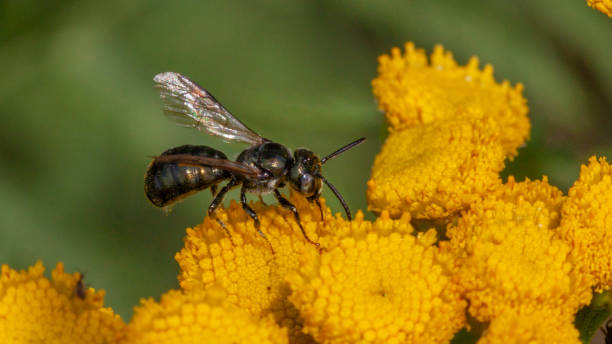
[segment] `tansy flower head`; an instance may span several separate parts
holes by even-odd
[[[470,121],[449,119],[445,121],[431,123],[391,133],[375,160],[367,191],[369,209],[378,212],[386,210],[395,218],[406,212],[416,219],[432,219],[452,216],[502,184],[498,174],[504,167],[504,155],[494,128],[498,125],[490,119],[483,119]]]
[[[204,290],[214,284],[222,286],[227,292],[229,301],[256,316],[273,315],[279,325],[289,328],[292,342],[308,342],[311,338],[301,333],[301,320],[297,311],[287,299],[289,288],[284,279],[286,274],[291,270],[299,268],[298,256],[303,251],[308,251],[318,254],[317,248],[306,241],[291,212],[279,206],[265,206],[259,202],[250,204],[257,213],[261,222],[261,229],[269,241],[258,235],[252,220],[236,202],[232,202],[228,209],[219,209],[216,214],[225,224],[231,235],[231,240],[218,223],[208,217],[199,226],[187,229],[184,248],[175,256],[180,268],[179,281],[182,288],[186,291]],[[325,246],[325,239],[321,237],[336,221],[322,199],[325,221],[321,221],[319,209],[311,204],[301,195],[292,194],[290,200],[298,209],[302,224],[309,237]]]
[[[558,232],[559,236],[568,242],[573,248],[572,253],[580,264],[581,271],[593,277],[596,291],[602,291],[612,288],[612,166],[603,158],[590,157],[588,165],[582,166],[579,178],[570,189],[567,201],[563,205],[561,215],[561,225]]]
[[[172,290],[162,296],[159,304],[151,299],[141,300],[141,305],[135,308],[135,313],[129,325],[126,338],[121,344],[137,343],[142,344],[162,344],[231,343],[288,343],[287,331],[277,326],[271,317],[265,317],[261,319],[254,317],[246,311],[224,301],[224,291],[219,287],[211,287],[208,292],[196,291],[188,293]]]
[[[414,44],[410,42],[405,44],[405,52],[402,56],[400,48],[393,48],[390,55],[383,55],[379,57],[378,77],[372,81],[373,90],[380,107],[385,113],[391,131],[418,126],[425,123],[440,122],[461,118],[470,120],[480,118],[491,118],[499,124],[497,131],[505,154],[511,156],[516,155],[516,150],[528,137],[530,124],[526,115],[528,111],[525,100],[522,96],[522,84],[517,84],[513,89],[507,81],[500,84],[496,83],[493,77],[493,68],[487,64],[482,71],[478,68],[478,58],[472,57],[466,66],[459,66],[454,60],[451,53],[446,51],[440,46],[436,46],[428,63],[425,52],[421,49],[415,49]]]
[[[311,334],[317,341],[327,343],[442,343],[450,341],[454,333],[464,325],[464,303],[452,282],[446,262],[439,259],[436,247],[432,245],[436,237],[435,232],[426,233],[419,239],[411,235],[410,216],[404,215],[400,220],[391,220],[387,212],[383,212],[375,222],[364,221],[360,213],[352,223],[343,221],[338,226],[339,232],[328,243],[327,249],[321,255],[305,252],[301,257],[300,268],[289,275],[288,280],[293,292],[290,299],[300,311],[304,321],[304,331]]]
[[[456,250],[459,284],[470,302],[469,311],[478,321],[489,322],[508,310],[525,313],[540,309],[558,309],[561,314],[572,315],[583,305],[589,303],[591,295],[589,283],[574,272],[574,262],[569,255],[570,246],[555,237],[553,231],[549,229],[552,223],[557,223],[559,206],[562,196],[558,190],[543,181],[516,183],[511,179],[506,190],[493,193],[490,197],[473,205],[462,217],[455,226],[450,226],[446,234],[450,237],[450,246]]]
[[[587,0],[587,4],[591,7],[596,9],[612,18],[612,0]]]
[[[500,200],[506,203],[515,203],[524,201],[534,205],[540,204],[541,211],[548,211],[546,217],[550,222],[545,226],[552,229],[559,224],[559,212],[562,204],[565,199],[561,190],[554,186],[548,184],[548,177],[543,176],[542,180],[533,180],[527,179],[522,182],[516,182],[514,176],[509,176],[507,183],[496,189],[491,193],[487,195],[487,198]]]
[[[50,280],[43,276],[44,268],[40,261],[26,271],[16,271],[3,264],[1,269],[0,284],[0,343],[43,343],[47,344],[58,343],[118,343],[125,326],[121,318],[110,309],[103,307],[104,291],[85,290],[84,299],[77,295],[76,288],[82,276],[78,273],[72,274],[65,274],[62,263],[58,263]]]
[[[525,314],[510,310],[504,312],[493,320],[478,342],[478,344],[521,344],[525,343],[536,344],[579,344],[578,332],[573,324],[572,318],[565,315],[560,314],[554,310],[544,309]]]
[[[483,232],[488,230],[488,226],[503,221],[512,221],[519,224],[523,221],[534,221],[537,226],[543,228],[556,228],[559,224],[561,205],[565,199],[561,190],[549,184],[546,175],[540,180],[516,182],[514,176],[509,176],[508,182],[489,192],[484,202],[476,202],[471,205],[472,209],[464,215],[459,226],[450,226],[447,230],[447,236],[451,238],[450,244],[456,249],[464,249],[467,240],[478,239]],[[527,204],[528,206],[521,208],[529,214],[517,212],[516,204]]]

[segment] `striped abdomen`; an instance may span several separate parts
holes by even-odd
[[[170,205],[175,202],[192,194],[212,186],[230,177],[230,173],[222,169],[216,167],[200,166],[181,166],[177,163],[159,162],[153,160],[148,167],[145,177],[145,194],[154,206],[163,207]],[[200,156],[221,159],[227,159],[226,154],[207,146],[201,146],[185,145],[170,149],[162,153],[161,156],[179,154],[184,154]]]

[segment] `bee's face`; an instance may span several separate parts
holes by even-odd
[[[321,179],[316,175],[320,174],[321,168],[321,161],[314,153],[306,149],[297,149],[294,153],[294,162],[288,174],[289,183],[292,188],[307,197],[320,194],[322,186]]]

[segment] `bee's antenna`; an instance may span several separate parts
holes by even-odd
[[[323,164],[328,160],[335,157],[340,154],[360,144],[366,140],[366,139],[367,138],[363,137],[342,147],[334,152],[328,155],[321,159],[321,164]],[[328,185],[333,191],[333,187],[328,184]],[[350,220],[350,215],[349,218]]]
[[[321,174],[317,173],[315,175],[323,180],[325,184],[329,187],[338,199],[343,207],[346,213],[348,220],[351,222],[352,218],[349,207],[344,199],[337,189],[327,180],[321,175]],[[365,140],[365,138],[359,140],[361,140],[361,141]],[[354,142],[353,145],[355,144]]]

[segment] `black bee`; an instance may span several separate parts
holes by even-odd
[[[606,322],[605,327],[605,329],[603,326],[600,328],[603,333],[605,336],[605,343],[608,344],[612,344],[612,319],[610,319]]]
[[[217,101],[211,94],[183,75],[171,72],[157,74],[154,78],[155,87],[159,89],[164,105],[164,113],[179,125],[194,128],[219,137],[226,141],[236,141],[250,145],[233,161],[229,160],[224,153],[207,146],[184,145],[167,150],[151,162],[146,172],[144,185],[145,193],[153,205],[164,208],[183,198],[202,190],[210,188],[214,198],[208,209],[208,214],[213,218],[229,233],[223,222],[214,215],[228,190],[241,185],[240,199],[243,209],[254,221],[259,234],[266,238],[259,228],[260,224],[257,214],[246,202],[246,193],[264,194],[273,193],[280,205],[292,211],[297,222],[306,240],[314,245],[319,245],[307,236],[301,224],[299,215],[295,206],[282,196],[278,189],[287,185],[317,204],[323,217],[319,199],[322,189],[322,182],[328,186],[340,201],[350,221],[351,213],[344,199],[334,186],[321,175],[321,167],[328,160],[365,141],[362,137],[321,159],[309,149],[298,149],[292,154],[285,146],[261,137],[236,118]],[[228,179],[227,183],[217,194],[217,184]]]
[[[86,298],[86,288],[83,282],[84,277],[84,273],[79,273],[79,278],[74,288],[75,295],[79,298],[83,300]]]

